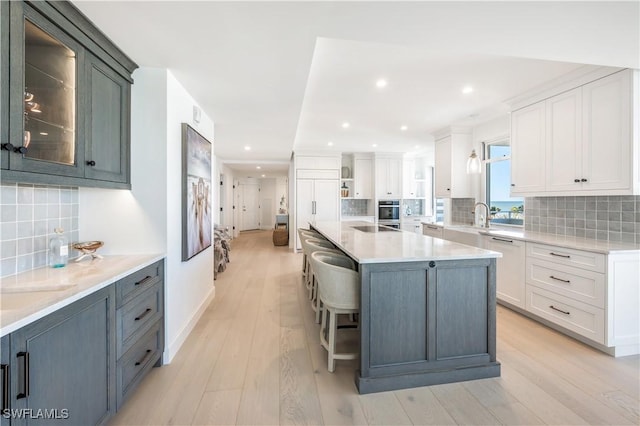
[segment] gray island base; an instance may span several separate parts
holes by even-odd
[[[355,383],[361,394],[500,376],[500,364],[496,359],[496,259],[498,253],[407,232],[364,232],[353,227],[361,224],[350,222],[317,222],[310,225],[331,241],[346,254],[357,262],[361,279],[360,340],[360,368],[356,373]]]

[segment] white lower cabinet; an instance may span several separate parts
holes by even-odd
[[[484,248],[502,253],[503,257],[497,259],[496,283],[498,300],[525,309],[525,284],[524,280],[525,260],[525,242],[501,237],[485,236]]]
[[[424,235],[437,238],[443,238],[443,228],[444,227],[431,224],[422,224],[422,231],[423,235]]]
[[[526,304],[526,309],[532,313],[561,326],[600,344],[604,344],[604,332],[605,326],[604,310],[535,286],[527,285]]]
[[[615,356],[622,356],[640,353],[640,314],[638,308],[640,297],[640,287],[637,280],[640,275],[640,257],[637,252],[612,252],[605,254],[535,243],[526,242],[526,311],[533,314],[574,333],[574,337],[586,337],[588,342],[595,342],[597,347]]]

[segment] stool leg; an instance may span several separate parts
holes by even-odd
[[[335,361],[334,357],[335,351],[335,342],[337,327],[337,316],[336,312],[332,313],[330,309],[328,309],[329,323],[329,339],[328,346],[329,344],[328,355],[328,371],[333,373],[335,369]]]
[[[302,266],[302,276],[306,278],[307,270],[307,257],[306,253],[303,253]]]
[[[315,302],[315,314],[316,312],[315,320],[316,324],[319,324],[322,313],[322,308],[321,306],[322,304],[320,300],[317,296],[317,294],[316,293]]]
[[[327,333],[326,332],[327,324],[328,310],[321,301],[320,301],[323,311],[324,311],[322,317],[320,329],[320,340],[321,346],[328,349],[328,343],[326,339],[327,337],[326,338]]]

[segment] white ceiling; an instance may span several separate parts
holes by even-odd
[[[507,110],[502,101],[585,64],[640,68],[639,2],[397,2],[302,2],[74,1],[75,5],[140,66],[168,68],[215,122],[215,155],[243,174],[255,171],[257,165],[274,173],[283,173],[293,150],[384,151],[409,151],[430,141],[430,132],[478,113],[477,122]],[[382,90],[374,87],[377,78],[387,78],[388,86]],[[462,95],[461,88],[468,83],[476,90],[469,95]],[[347,131],[340,126],[345,120],[352,124]],[[400,125],[407,125],[408,131],[400,131]]]

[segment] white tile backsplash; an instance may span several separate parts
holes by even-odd
[[[53,236],[55,227],[63,227],[65,235],[70,243],[78,241],[79,233],[79,204],[78,188],[70,187],[7,183],[3,183],[0,188],[0,276],[8,276],[47,265],[49,240]]]

